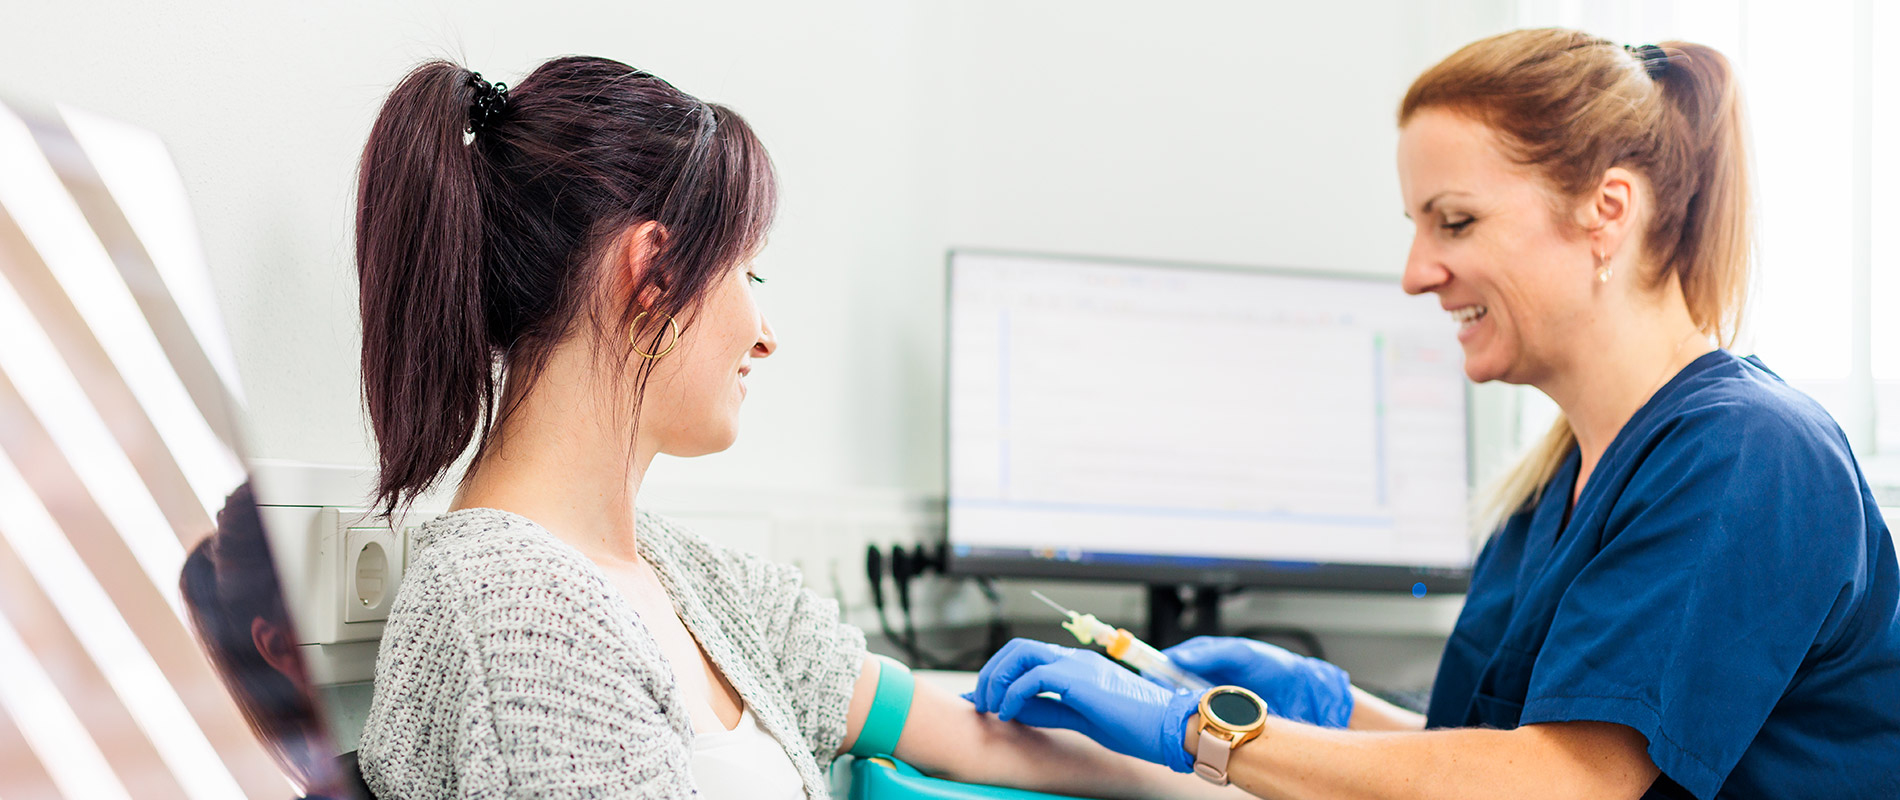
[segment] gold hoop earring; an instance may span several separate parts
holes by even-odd
[[[1603,255],[1593,252],[1597,262],[1598,269],[1596,275],[1599,284],[1607,284],[1612,276],[1613,271],[1607,264],[1606,259]]]
[[[634,352],[644,358],[649,359],[657,359],[663,357],[673,351],[680,341],[680,328],[672,315],[667,315],[667,321],[672,333],[672,341],[663,349],[656,353],[649,353],[639,349],[637,338],[640,323],[642,319],[648,316],[649,312],[643,311],[636,315],[629,327],[629,340]]]

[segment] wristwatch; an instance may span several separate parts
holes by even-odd
[[[1215,686],[1203,695],[1199,703],[1201,726],[1194,766],[1194,773],[1217,786],[1229,785],[1228,768],[1231,755],[1235,748],[1262,735],[1268,707],[1259,696],[1241,686]]]

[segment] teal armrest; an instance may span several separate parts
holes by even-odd
[[[851,764],[852,778],[849,800],[1070,800],[1056,795],[1024,790],[961,783],[929,777],[904,762],[885,756],[858,759]]]

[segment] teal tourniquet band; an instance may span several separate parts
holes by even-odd
[[[877,656],[880,666],[877,687],[871,707],[850,754],[861,757],[892,754],[905,726],[913,696],[914,678],[908,668],[888,657]]]

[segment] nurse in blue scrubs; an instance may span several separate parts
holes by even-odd
[[[1567,30],[1510,32],[1471,44],[1419,77],[1401,105],[1399,167],[1406,212],[1417,229],[1403,279],[1407,292],[1436,294],[1458,327],[1470,379],[1533,385],[1556,401],[1564,416],[1498,489],[1497,528],[1476,563],[1468,600],[1447,645],[1426,716],[1398,709],[1355,688],[1339,668],[1246,639],[1198,638],[1169,651],[1176,661],[1224,685],[1203,696],[1171,693],[1089,652],[1018,639],[990,661],[970,699],[983,711],[1036,726],[1075,729],[1116,750],[1267,797],[1900,798],[1900,578],[1892,539],[1841,429],[1816,402],[1782,382],[1765,364],[1715,345],[1733,336],[1748,283],[1750,223],[1740,100],[1726,60],[1714,49],[1682,42],[1627,48]]]

